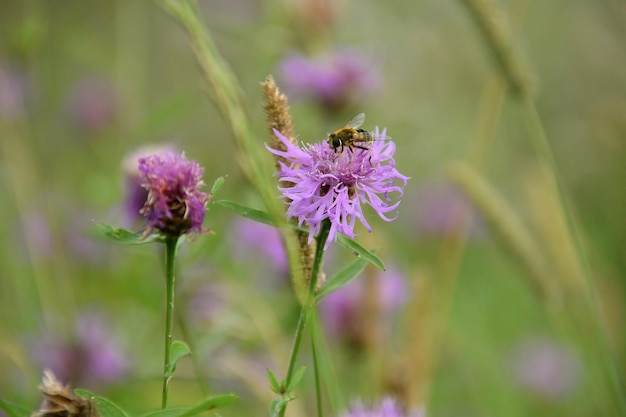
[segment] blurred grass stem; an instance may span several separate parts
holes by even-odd
[[[591,271],[567,198],[560,181],[556,162],[553,155],[538,111],[533,98],[526,94],[521,97],[523,111],[532,141],[538,156],[547,167],[546,173],[547,181],[555,192],[560,214],[564,219],[567,229],[568,239],[573,246],[576,254],[577,268],[581,274],[581,284],[585,298],[584,306],[577,303],[571,307],[577,310],[583,308],[584,312],[579,312],[584,323],[591,317],[591,331],[595,333],[595,337],[590,339],[581,335],[578,336],[583,343],[590,346],[593,351],[587,354],[598,358],[605,373],[614,396],[615,406],[619,409],[620,415],[626,415],[626,401],[622,382],[615,357],[608,344],[608,335],[599,305],[598,297],[596,293]],[[570,331],[578,334],[575,324],[570,322]]]
[[[295,282],[303,281],[304,272],[300,260],[300,245],[294,233],[286,225],[283,202],[276,198],[276,185],[272,175],[274,171],[269,154],[266,155],[265,149],[259,141],[250,123],[242,93],[235,76],[220,54],[212,40],[209,32],[201,20],[194,1],[161,0],[160,4],[164,10],[177,19],[186,31],[207,86],[207,93],[230,124],[239,153],[238,162],[247,178],[256,189],[268,212],[273,216],[280,228],[287,251],[291,273]],[[296,291],[299,296],[302,291]]]

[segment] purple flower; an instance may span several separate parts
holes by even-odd
[[[378,85],[378,75],[374,66],[370,63],[360,54],[353,50],[347,49],[313,57],[307,57],[299,54],[295,54],[283,60],[279,70],[281,79],[290,95],[315,100],[326,108],[335,110],[343,108],[361,99],[364,94],[376,89]]]
[[[365,407],[361,402],[357,402],[352,405],[349,410],[340,415],[342,417],[424,417],[425,413],[423,409],[419,409],[411,412],[405,412],[401,406],[393,399],[389,397],[384,397],[378,405],[370,407]]]
[[[475,237],[484,233],[484,227],[482,220],[471,202],[460,189],[452,184],[443,181],[429,183],[422,186],[417,194],[415,220],[418,233],[423,236],[436,237],[454,236],[464,231],[465,227],[469,227],[470,234]]]
[[[116,93],[114,88],[111,83],[103,79],[93,78],[81,81],[72,92],[69,98],[69,108],[70,114],[77,126],[85,131],[92,132],[97,132],[101,131],[110,125],[114,121],[116,114]]]
[[[39,343],[35,349],[35,357],[43,368],[49,368],[62,380],[70,382],[74,385],[90,384],[90,380],[94,384],[119,380],[128,372],[129,363],[118,342],[111,333],[110,329],[101,316],[87,311],[76,323],[75,336],[70,340],[64,340],[54,335],[47,335]]]
[[[569,349],[548,338],[539,337],[526,340],[518,345],[511,356],[511,368],[515,381],[522,387],[529,391],[548,399],[556,400],[570,394],[581,379],[582,369],[581,363]]]
[[[0,119],[13,120],[20,118],[24,115],[28,92],[28,80],[25,74],[19,71],[8,63],[0,62]]]
[[[277,228],[257,222],[242,218],[238,218],[234,224],[233,241],[234,250],[238,257],[245,260],[254,262],[255,267],[264,266],[268,266],[271,271],[288,271],[288,262],[281,236]]]
[[[150,155],[167,151],[175,151],[173,146],[166,144],[164,145],[151,145],[143,146],[133,151],[126,156],[122,163],[122,167],[125,179],[125,194],[123,211],[124,213],[124,224],[129,227],[142,217],[140,213],[148,197],[148,190],[141,186],[141,173],[139,170],[139,159]]]
[[[337,238],[337,232],[350,237],[355,237],[354,228],[357,218],[371,233],[371,228],[362,211],[362,204],[370,205],[380,217],[386,221],[393,221],[386,214],[396,209],[400,202],[394,202],[389,194],[396,193],[401,197],[408,178],[396,171],[393,156],[396,144],[386,139],[386,128],[381,133],[377,127],[373,133],[374,139],[368,150],[358,149],[346,149],[342,152],[336,152],[325,142],[306,145],[302,148],[293,144],[278,131],[273,131],[288,150],[284,151],[268,148],[271,152],[288,160],[289,164],[281,163],[281,169],[278,174],[281,182],[292,183],[279,189],[288,201],[287,218],[297,218],[299,226],[305,224],[310,225],[309,242],[319,233],[322,222],[326,219],[330,219],[331,227],[325,249]],[[398,180],[402,185],[395,185]]]
[[[148,192],[148,197],[140,213],[147,218],[145,234],[149,234],[154,228],[169,236],[178,236],[188,232],[200,232],[204,230],[202,226],[209,195],[198,190],[204,183],[201,178],[204,171],[197,162],[185,159],[184,153],[179,155],[171,151],[167,151],[139,159],[139,170],[141,174],[141,184]]]
[[[386,271],[374,276],[359,277],[344,287],[328,295],[321,301],[320,308],[321,317],[324,323],[324,327],[333,336],[358,345],[372,334],[369,323],[364,320],[365,310],[368,306],[368,291],[373,291],[376,299],[369,301],[376,303],[375,310],[385,319],[390,318],[407,300],[405,277],[395,267],[391,267]],[[373,279],[371,290],[366,279]]]

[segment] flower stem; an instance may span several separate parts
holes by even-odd
[[[165,252],[166,274],[166,314],[165,337],[165,344],[164,367],[163,376],[162,399],[162,408],[165,409],[167,405],[169,381],[172,373],[171,364],[172,331],[173,327],[174,300],[175,290],[175,281],[174,268],[176,249],[178,238],[168,237],[165,242],[166,248]]]
[[[301,312],[297,326],[285,381],[285,386],[288,387],[291,383],[294,373],[297,359],[307,321],[313,310],[315,305],[315,294],[320,267],[323,259],[325,245],[328,238],[331,224],[329,219],[325,219],[322,224],[318,235],[316,238],[316,250],[311,272],[308,288],[308,293],[306,301],[302,306]],[[286,406],[281,409],[280,417],[284,417]],[[322,399],[319,397],[320,393],[318,390],[318,406]]]

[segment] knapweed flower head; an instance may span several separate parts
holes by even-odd
[[[343,417],[425,417],[425,413],[423,409],[419,409],[414,411],[408,412],[404,411],[398,402],[389,397],[385,397],[376,406],[367,407],[360,402],[357,402],[352,405],[349,410],[340,415]]]
[[[278,131],[273,131],[286,148],[286,151],[268,148],[273,154],[283,157],[288,163],[280,162],[279,180],[283,185],[279,189],[288,202],[287,217],[297,219],[300,226],[307,224],[310,228],[309,242],[319,233],[323,220],[330,219],[331,226],[325,248],[337,238],[337,232],[350,237],[355,237],[354,229],[357,218],[371,233],[371,228],[363,212],[363,205],[369,205],[384,221],[391,221],[395,219],[386,215],[396,209],[401,201],[395,200],[401,197],[408,178],[396,171],[394,158],[395,144],[390,140],[386,140],[386,128],[381,132],[377,127],[368,149],[346,148],[342,151],[333,150],[326,141],[300,146],[292,143]]]
[[[188,232],[202,232],[206,205],[210,198],[208,194],[198,191],[204,184],[202,177],[204,170],[196,161],[187,160],[184,154],[178,154],[170,151],[166,151],[139,159],[139,169],[141,176],[141,184],[148,192],[148,197],[140,213],[148,219],[144,234],[147,235],[156,229],[168,236],[179,236]]]

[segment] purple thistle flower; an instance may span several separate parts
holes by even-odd
[[[141,184],[148,192],[148,197],[140,213],[147,218],[145,234],[149,234],[155,228],[169,236],[179,236],[188,232],[200,232],[204,231],[202,226],[209,195],[198,190],[204,183],[201,178],[205,170],[196,162],[185,159],[184,153],[180,155],[170,151],[166,151],[139,159],[139,169],[141,176]]]
[[[279,132],[274,129],[276,135],[286,147],[286,152],[267,147],[272,153],[290,161],[289,165],[281,162],[280,181],[291,184],[278,188],[288,201],[287,218],[297,218],[300,226],[306,224],[310,226],[309,243],[319,232],[323,221],[328,218],[331,223],[329,234],[325,249],[337,238],[337,232],[350,237],[355,237],[354,229],[357,218],[370,233],[371,228],[362,211],[362,204],[368,204],[384,221],[393,221],[396,217],[387,217],[386,214],[396,209],[401,201],[393,202],[389,194],[396,193],[401,197],[408,178],[396,171],[393,156],[396,144],[386,139],[386,128],[381,133],[377,127],[373,133],[374,139],[368,150],[358,149],[347,149],[339,153],[334,151],[327,142],[308,144],[301,148],[293,144]],[[397,179],[402,185],[396,185]]]
[[[394,398],[384,397],[378,405],[371,407],[365,407],[361,402],[357,402],[352,405],[349,410],[343,413],[340,417],[424,417],[425,413],[423,409],[420,409],[406,413]]]

